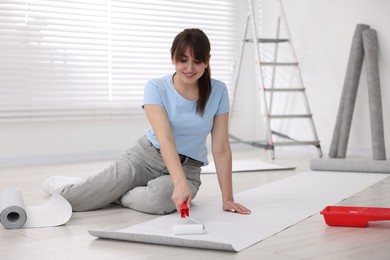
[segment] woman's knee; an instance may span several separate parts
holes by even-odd
[[[173,191],[173,184],[170,176],[162,176],[151,181],[145,186],[141,187],[137,187],[129,191],[121,197],[121,204],[126,207],[139,211],[152,214],[160,214],[158,215],[168,214],[172,212],[176,209],[175,205],[171,198]]]
[[[129,191],[121,197],[121,204],[124,206],[132,209],[138,211],[151,214],[156,214],[161,215],[168,214],[175,211],[176,207],[171,198],[171,194],[169,195],[165,193],[160,193],[155,191],[151,191],[144,187],[138,187]]]
[[[121,197],[121,204],[126,207],[139,211],[147,213],[154,214],[162,215],[171,213],[175,211],[176,209],[175,203],[173,202],[172,197],[174,186],[171,177],[168,175],[164,175],[148,182],[147,186],[137,187],[129,191]],[[192,198],[196,197],[199,187],[199,182],[195,181],[188,181],[192,194]]]

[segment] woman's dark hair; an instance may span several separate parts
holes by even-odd
[[[196,112],[202,116],[204,112],[206,104],[211,92],[211,72],[209,63],[210,55],[210,43],[208,38],[204,32],[199,29],[194,28],[192,29],[186,29],[178,34],[175,38],[172,44],[171,49],[171,59],[178,62],[184,54],[186,49],[189,47],[195,59],[203,62],[208,65],[203,74],[198,80],[199,84],[199,98],[197,102],[197,107]]]

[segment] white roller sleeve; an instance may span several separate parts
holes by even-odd
[[[174,225],[173,228],[173,234],[176,235],[189,235],[198,234],[202,234],[205,232],[204,228],[202,224],[180,224],[178,225]]]

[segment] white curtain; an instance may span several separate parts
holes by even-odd
[[[72,118],[111,118],[134,116],[142,114],[141,105],[144,85],[149,79],[162,76],[173,71],[169,49],[174,36],[185,28],[195,27],[204,30],[212,43],[211,60],[212,76],[224,81],[230,87],[237,49],[237,1],[233,0],[175,0],[122,0],[0,0],[0,121],[28,121],[54,119],[59,120]]]

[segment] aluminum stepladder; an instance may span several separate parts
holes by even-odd
[[[275,38],[259,38],[257,32],[254,5],[252,0],[248,0],[249,6],[249,11],[247,16],[239,54],[234,82],[232,108],[234,107],[236,98],[240,73],[245,46],[248,42],[254,47],[255,63],[255,71],[260,74],[261,86],[261,93],[263,105],[263,113],[265,117],[265,121],[266,141],[262,143],[260,142],[243,142],[259,147],[263,147],[270,150],[272,159],[275,159],[275,146],[314,145],[317,149],[319,157],[323,155],[313,119],[298,63],[287,24],[285,14],[281,0],[278,0],[280,11],[280,15],[277,21],[277,29]],[[276,120],[293,120],[296,119],[304,119],[308,121],[312,136],[311,140],[298,140],[289,136],[289,135],[278,132],[271,129],[271,121]],[[279,93],[288,94],[301,95],[304,113],[284,113],[273,112],[274,95],[281,94]],[[297,86],[279,87],[275,87],[278,71],[277,69],[283,67],[292,69],[296,75],[297,81]],[[263,61],[261,56],[259,44],[273,44],[273,56],[271,61]],[[291,57],[291,61],[278,61],[279,44],[287,44]],[[284,21],[286,36],[280,39],[280,33],[281,21]],[[270,78],[267,82],[265,79],[266,75],[265,68],[271,69],[271,73],[267,73]],[[249,23],[251,27],[252,38],[247,38]],[[283,139],[283,141],[275,141],[274,136]],[[241,141],[240,139],[231,135],[231,139]],[[233,113],[230,113],[230,122],[232,117]]]

